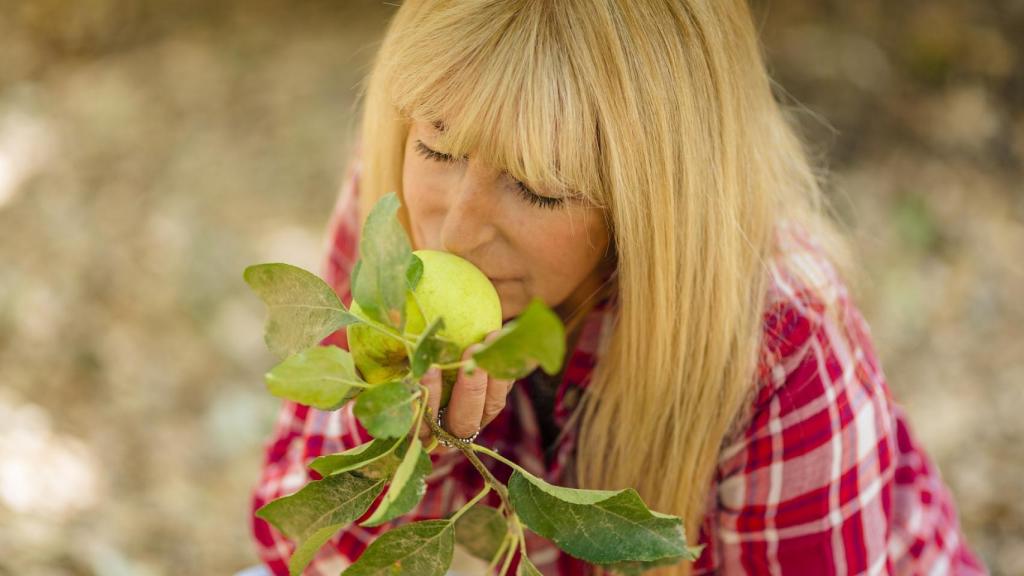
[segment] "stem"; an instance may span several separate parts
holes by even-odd
[[[499,559],[505,554],[499,576],[506,576],[517,548],[526,558],[525,534],[522,526],[510,503],[507,487],[495,477],[481,461],[476,452],[482,452],[525,474],[530,474],[513,462],[491,449],[472,443],[461,442],[438,425],[431,411],[427,408],[420,411],[420,418],[427,422],[434,436],[431,448],[441,439],[456,446],[477,470],[485,480],[484,488],[473,498],[459,509],[450,519],[453,523],[467,510],[479,501],[493,488],[498,494],[501,501],[498,510],[502,513],[507,512],[507,516],[513,527],[513,531],[505,535],[498,551],[488,566],[487,573],[491,574]],[[423,408],[427,405],[427,387],[420,385],[423,392]]]
[[[409,352],[409,356],[411,357],[410,345],[414,345],[416,341],[412,341],[406,338],[393,329],[385,326],[375,321],[360,317],[361,322],[377,331],[382,333],[394,339],[401,341]]]
[[[429,389],[421,385],[413,398],[418,398],[420,402],[417,408],[417,414],[410,429],[405,436],[411,438],[417,436],[419,432],[419,428],[418,423],[424,418],[425,414],[428,410]],[[436,438],[433,438],[432,444],[425,450],[429,453],[436,445]],[[398,442],[390,449],[393,450],[400,443]]]
[[[495,490],[499,495],[503,506],[511,509],[507,489],[503,483],[496,479],[493,475],[483,464],[478,457],[473,451],[471,445],[458,446],[470,462]]]
[[[428,424],[435,437],[456,446],[484,478],[491,487],[498,493],[504,507],[511,509],[507,490],[504,484],[495,478],[491,472],[484,465],[473,450],[481,447],[475,444],[462,442],[437,425],[435,416],[428,408],[423,418]],[[422,390],[427,388],[421,385]]]
[[[456,511],[456,513],[448,519],[454,524],[463,513],[470,508],[486,495],[491,489],[490,485],[485,483],[483,489],[475,496]]]
[[[497,566],[498,561],[502,558],[503,554],[508,546],[512,537],[510,534],[507,533],[503,538],[499,548],[490,562],[486,571],[486,574],[492,574],[493,569]]]
[[[498,576],[506,576],[512,560],[515,554],[519,538],[518,536],[513,535],[513,541],[506,552],[506,556]]]
[[[522,557],[527,557],[527,552],[525,544],[525,533],[517,515],[513,513],[511,516],[512,521],[516,528],[518,532],[519,536],[519,546],[521,553]]]
[[[418,434],[419,428],[415,424],[424,418],[425,413],[428,409],[429,391],[427,387],[420,385],[420,404],[417,416],[414,421],[414,424],[411,428],[411,434]],[[436,438],[433,439],[436,443]]]
[[[524,474],[531,475],[530,473],[514,462],[504,457],[497,452],[481,445],[474,444],[472,448],[476,451],[483,453],[499,461]]]

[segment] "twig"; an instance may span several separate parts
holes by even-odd
[[[511,509],[508,499],[508,495],[507,490],[503,483],[496,479],[490,471],[484,465],[474,451],[474,444],[463,442],[450,434],[445,430],[438,426],[431,410],[427,408],[423,417],[436,437],[456,446],[498,494],[505,508]]]

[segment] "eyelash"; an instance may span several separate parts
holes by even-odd
[[[559,207],[564,203],[564,199],[546,197],[538,195],[531,190],[518,180],[513,179],[517,189],[520,193],[521,197],[532,204],[543,208],[554,209]],[[420,141],[417,141],[416,149],[421,155],[430,160],[447,163],[456,163],[460,161],[450,155],[435,151],[429,148]]]

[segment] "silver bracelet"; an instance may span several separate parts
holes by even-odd
[[[470,444],[477,438],[480,433],[481,429],[478,429],[475,433],[468,437],[464,438],[452,435],[456,442],[455,444],[442,438],[438,438],[438,442],[443,445],[449,447],[458,447]],[[443,407],[438,410],[436,421],[437,427],[447,431],[442,422],[444,414],[446,413],[447,407]]]

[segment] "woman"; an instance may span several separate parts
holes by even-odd
[[[960,531],[950,493],[893,402],[865,323],[843,284],[851,269],[842,238],[829,220],[813,167],[773,93],[748,7],[742,0],[621,0],[497,1],[407,0],[387,29],[363,97],[360,149],[331,221],[323,274],[347,304],[360,220],[381,195],[396,190],[404,202],[400,217],[415,247],[451,251],[473,262],[496,282],[505,319],[514,318],[534,296],[542,299],[566,321],[569,336],[564,373],[548,380],[540,370],[516,383],[461,373],[443,424],[449,432],[495,448],[552,483],[598,489],[636,488],[650,508],[683,517],[690,542],[705,545],[701,557],[651,574],[728,573],[856,574],[985,573]],[[369,440],[348,405],[330,414],[285,402],[252,507],[295,491],[315,476],[305,467],[312,458]],[[396,522],[444,517],[477,493],[483,480],[457,453],[435,449],[427,494],[414,512]],[[375,529],[347,527],[322,550],[307,573],[336,574],[392,523]],[[544,574],[598,574],[539,538],[530,538],[528,553]],[[253,522],[262,557],[272,572],[284,574],[291,544],[260,519]],[[323,343],[347,347],[343,331]],[[438,374],[428,373],[422,382],[437,390]],[[507,479],[508,470],[494,463],[495,475]]]

